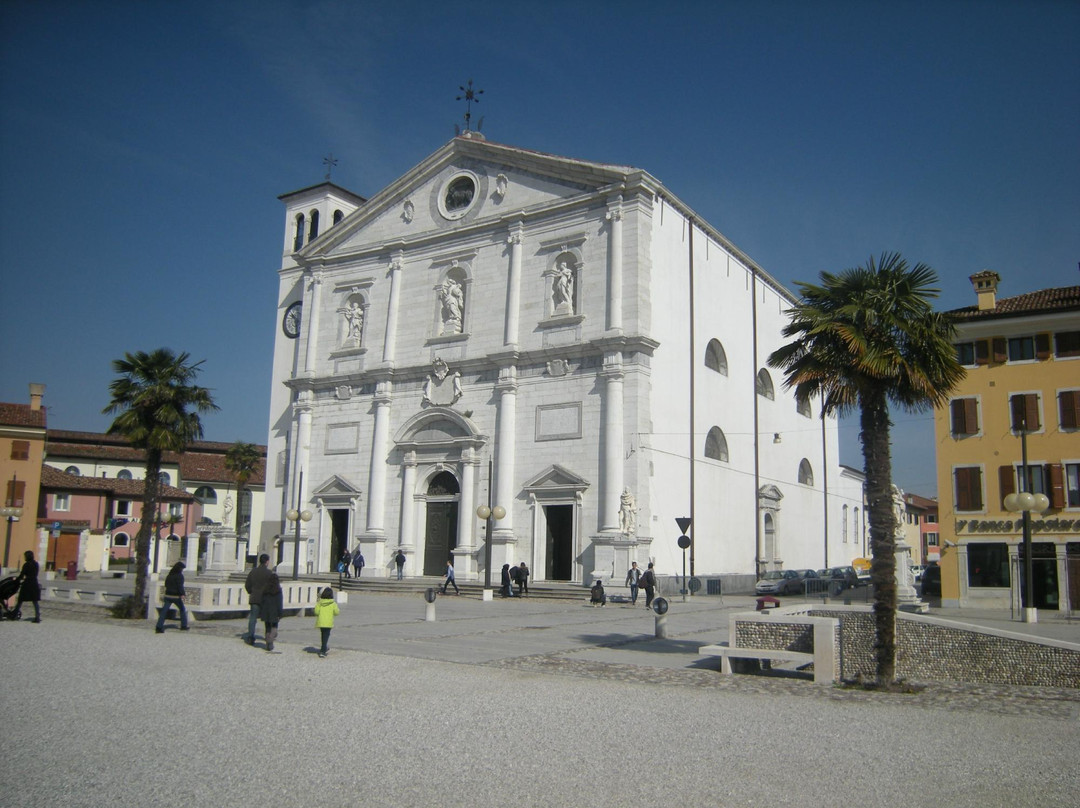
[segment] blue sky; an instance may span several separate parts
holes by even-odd
[[[476,110],[490,139],[539,151],[644,168],[789,287],[891,250],[935,267],[942,280],[942,309],[974,303],[968,275],[987,267],[1002,274],[1001,295],[1080,283],[1080,3],[1031,0],[1012,2],[639,2],[458,3],[265,0],[258,2],[70,2],[0,1],[0,281],[5,305],[0,324],[0,401],[25,402],[28,382],[44,382],[51,427],[103,431],[112,358],[165,345],[205,362],[200,379],[223,409],[203,421],[208,440],[265,442],[277,279],[285,218],[277,195],[321,181],[326,154],[339,159],[333,181],[361,195],[371,195],[448,141],[464,112],[457,87],[471,77],[485,92]],[[932,417],[895,413],[894,476],[909,491],[934,494]],[[842,461],[861,468],[855,420],[844,427]]]

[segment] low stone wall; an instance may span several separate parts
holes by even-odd
[[[1031,637],[913,614],[897,613],[897,677],[918,681],[946,680],[979,683],[1080,688],[1080,645]],[[873,615],[867,610],[855,607],[841,608],[794,609],[790,617],[828,617],[837,619],[837,667],[841,679],[873,678],[875,672]],[[746,647],[812,650],[813,636],[809,626],[785,620],[786,609],[772,611],[771,620],[762,620],[759,614],[733,617],[732,644]]]

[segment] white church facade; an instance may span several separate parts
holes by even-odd
[[[367,201],[328,182],[284,196],[286,228],[279,286],[262,544],[290,571],[296,553],[303,572],[330,572],[343,550],[360,546],[373,573],[389,574],[398,551],[406,555],[405,575],[441,575],[451,559],[459,579],[483,580],[488,550],[495,581],[503,564],[528,563],[536,580],[590,583],[595,574],[621,582],[630,561],[654,561],[660,575],[682,574],[677,517],[691,517],[689,562],[695,574],[752,576],[765,569],[849,564],[856,554],[862,489],[839,466],[837,421],[820,415],[814,402],[797,402],[765,362],[779,345],[793,295],[647,173],[635,168],[568,159],[489,142],[472,132],[455,138]],[[297,551],[288,511],[310,511]],[[490,549],[476,508],[496,505]]]

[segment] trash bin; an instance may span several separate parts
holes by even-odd
[[[66,580],[77,580],[77,563],[74,561],[70,561],[67,563],[66,574]]]

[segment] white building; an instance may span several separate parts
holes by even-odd
[[[284,513],[298,504],[315,516],[302,526],[301,565],[313,571],[329,571],[344,547],[361,546],[369,566],[388,574],[399,548],[407,557],[406,574],[442,574],[450,557],[460,578],[482,578],[485,561],[484,523],[474,512],[489,501],[507,511],[494,525],[491,554],[496,581],[502,565],[527,561],[536,579],[589,582],[595,570],[620,582],[630,560],[655,561],[660,574],[682,574],[676,517],[692,517],[693,573],[753,576],[757,568],[825,566],[848,563],[857,553],[842,524],[845,512],[862,513],[861,488],[841,479],[835,418],[820,419],[813,402],[797,403],[765,361],[780,344],[791,294],[650,175],[640,169],[568,159],[487,142],[474,132],[455,138],[368,201],[328,183],[285,195],[286,218],[268,445],[267,504],[262,538],[281,536],[280,559],[287,570],[292,565],[294,525]]]

